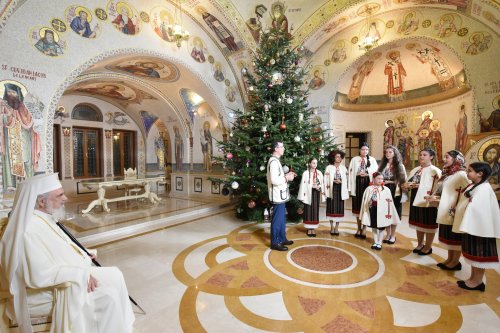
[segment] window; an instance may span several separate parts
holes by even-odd
[[[76,120],[95,121],[102,122],[103,120],[101,112],[100,112],[96,107],[89,104],[78,104],[73,108],[71,118]]]
[[[101,163],[101,129],[89,128],[73,127],[73,134],[74,176],[75,178],[98,177],[102,177],[101,170],[102,170]]]
[[[345,154],[346,152],[345,158],[345,162],[346,166],[349,166],[350,160],[354,157],[359,155],[359,147],[360,143],[368,141],[367,140],[367,133],[346,133]]]
[[[115,176],[124,176],[124,169],[135,168],[135,132],[131,131],[119,130],[113,130],[113,170]]]

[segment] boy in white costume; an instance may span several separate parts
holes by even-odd
[[[457,281],[458,287],[468,290],[476,290],[485,291],[485,285],[483,281],[485,269],[498,268],[499,261],[496,240],[500,238],[500,209],[494,192],[487,180],[491,173],[491,168],[487,163],[481,162],[476,162],[469,165],[467,171],[467,176],[472,182],[461,194],[455,213],[455,221],[453,225],[453,232],[462,232],[462,253],[466,261],[471,264],[471,275],[469,279]]]
[[[56,224],[57,215],[63,215],[63,207],[66,197],[56,174],[34,176],[19,185],[17,189],[12,213],[1,243],[2,285],[8,288],[13,296],[14,312],[9,311],[10,318],[17,320],[21,333],[31,333],[30,315],[52,315],[51,332],[94,333],[121,332],[131,332],[134,318],[123,276],[117,268],[91,267],[91,258],[72,241]],[[37,289],[49,287],[66,282],[70,284],[69,288],[54,291],[42,291]]]
[[[373,185],[371,185],[365,190],[362,201],[360,218],[362,224],[372,228],[374,243],[371,249],[381,250],[382,246],[383,230],[390,225],[396,225],[400,224],[400,219],[397,211],[394,205],[394,201],[390,189],[383,184],[384,178],[383,174],[376,171],[373,175]]]

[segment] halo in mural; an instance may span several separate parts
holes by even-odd
[[[328,72],[324,67],[320,65],[315,65],[317,66],[312,67],[309,73],[309,77],[310,81],[308,85],[309,89],[316,90],[320,89],[321,88],[325,85],[325,83],[328,78]]]
[[[45,55],[52,57],[58,57],[63,55],[66,49],[67,45],[66,43],[54,29],[47,27],[36,26],[31,29],[29,33],[28,38],[33,46],[40,52]]]
[[[174,82],[178,80],[180,76],[179,69],[173,64],[164,60],[161,60],[157,58],[149,57],[143,57],[139,59],[135,58],[131,60],[122,60],[106,66],[108,70],[124,72],[138,77],[169,82]]]
[[[150,23],[156,35],[166,42],[174,42],[175,40],[174,34],[173,30],[174,18],[170,10],[163,6],[159,6],[152,9],[150,13],[151,20]]]
[[[107,10],[108,14],[114,27],[121,32],[127,35],[137,35],[141,30],[141,21],[139,18],[140,16],[136,9],[131,6],[127,2],[114,0],[112,0],[108,3]]]
[[[82,6],[72,5],[66,9],[65,14],[65,19],[70,25],[71,30],[75,33],[82,37],[91,39],[95,38],[100,34],[101,30],[99,23],[95,21],[91,11],[87,8]]]
[[[463,50],[469,55],[476,55],[484,52],[488,50],[492,44],[493,40],[492,36],[488,32],[481,31],[472,33],[468,40],[469,41],[464,42],[462,46]]]
[[[343,40],[338,40],[334,42],[330,48],[329,53],[329,60],[334,63],[341,63],[347,58],[348,52],[347,45],[348,47],[349,43],[347,40],[341,39]]]
[[[23,97],[26,97],[27,95],[27,91],[26,87],[22,84],[16,81],[12,80],[2,80],[4,81],[0,81],[0,98],[2,98],[4,96],[5,92],[5,88],[9,86],[15,86],[19,87],[20,90]]]
[[[423,112],[421,116],[421,118],[423,121],[427,119],[427,118],[432,119],[433,119],[433,112],[429,110],[428,110],[424,112]]]
[[[441,17],[438,23],[434,27],[436,31],[438,37],[443,38],[449,37],[454,34],[460,29],[462,24],[462,20],[460,16],[456,15],[449,13],[451,14],[446,14]]]

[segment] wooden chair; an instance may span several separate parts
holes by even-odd
[[[17,323],[13,323],[7,316],[5,312],[6,307],[7,303],[12,297],[9,291],[4,290],[0,290],[0,332],[18,333],[19,331]],[[36,317],[31,317],[31,324],[34,332],[49,332],[51,327],[51,315]],[[47,290],[64,289],[69,287],[72,285],[68,282],[59,284],[38,290]],[[2,218],[0,221],[0,240],[3,236],[3,234],[7,224],[8,220],[7,218]]]

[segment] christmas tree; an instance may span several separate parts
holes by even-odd
[[[227,142],[219,142],[219,148],[223,153],[223,157],[217,159],[226,170],[227,178],[218,180],[223,183],[222,193],[227,195],[232,191],[237,202],[236,207],[237,216],[243,220],[263,221],[266,209],[268,213],[271,206],[268,197],[266,172],[267,162],[272,153],[271,146],[274,141],[282,141],[285,146],[285,155],[280,159],[286,173],[288,168],[299,175],[289,185],[292,198],[287,204],[287,221],[298,221],[301,217],[303,204],[296,199],[302,173],[307,169],[308,161],[312,156],[318,158],[318,168],[325,169],[325,155],[335,148],[332,137],[327,134],[327,130],[322,128],[320,119],[313,108],[308,107],[308,92],[305,80],[307,72],[301,65],[301,47],[291,47],[292,37],[287,31],[274,28],[262,34],[260,48],[256,53],[253,63],[253,72],[243,67],[242,72],[248,91],[248,103],[245,110],[234,110],[235,118]]]

